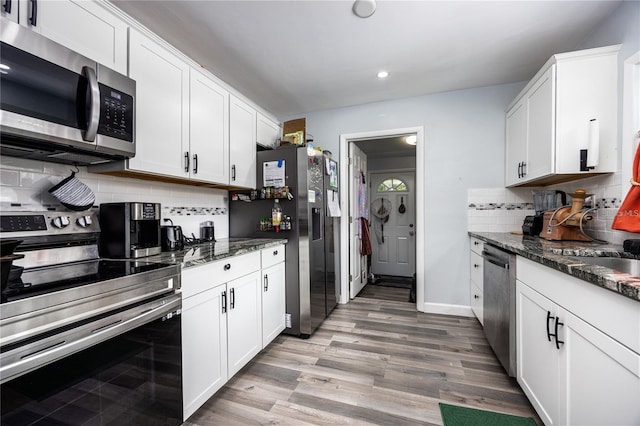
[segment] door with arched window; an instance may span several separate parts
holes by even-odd
[[[402,171],[400,172],[383,172],[371,173],[370,177],[371,187],[370,205],[372,258],[371,259],[371,272],[375,275],[383,275],[411,277],[415,272],[415,171]]]

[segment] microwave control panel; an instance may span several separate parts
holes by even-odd
[[[133,142],[133,135],[134,131],[133,120],[134,100],[132,96],[110,87],[103,84],[99,83],[101,100],[100,119],[98,129],[98,133],[104,135],[131,142]]]

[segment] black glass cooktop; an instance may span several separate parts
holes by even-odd
[[[90,260],[28,270],[23,272],[20,276],[9,280],[6,287],[2,289],[2,303],[4,303],[58,291],[125,277],[173,266],[165,263],[157,263],[140,260]]]

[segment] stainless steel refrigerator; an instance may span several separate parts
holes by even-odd
[[[272,150],[258,152],[256,192],[230,192],[229,215],[230,237],[272,238],[276,236],[289,239],[286,245],[286,300],[287,324],[286,333],[308,338],[336,306],[340,295],[339,250],[338,184],[337,163],[327,155],[315,150],[292,145]],[[270,216],[274,204],[273,191],[265,191],[265,199],[261,198],[263,188],[287,186],[291,196],[287,197],[276,190],[283,217],[290,217],[291,230],[261,230],[261,220]]]

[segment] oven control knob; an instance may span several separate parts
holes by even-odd
[[[83,228],[89,227],[92,223],[92,220],[90,216],[80,216],[76,221],[77,225]]]
[[[55,228],[60,229],[64,228],[70,224],[69,217],[63,216],[59,217],[54,217],[51,221],[52,226]]]

